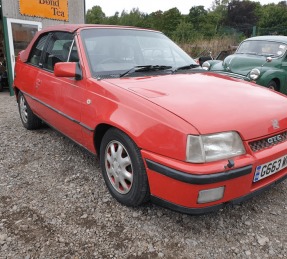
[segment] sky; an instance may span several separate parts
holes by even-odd
[[[168,10],[176,6],[182,14],[188,14],[191,7],[200,5],[204,5],[206,9],[211,8],[213,0],[152,0],[154,1],[146,0],[86,0],[86,10],[90,9],[94,6],[97,5],[101,7],[106,16],[113,16],[117,10],[120,14],[124,10],[128,12],[133,8],[138,8],[142,12],[150,14],[151,13],[159,10],[164,11]],[[262,4],[272,3],[276,4],[283,0],[256,0]]]

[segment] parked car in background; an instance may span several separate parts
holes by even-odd
[[[260,36],[256,37],[253,37],[243,41],[234,54],[227,57],[222,61],[216,60],[205,61],[202,66],[204,69],[227,75],[232,77],[239,78],[249,81],[252,81],[258,84],[281,92],[287,95],[287,59],[286,55],[287,45],[287,36]]]
[[[214,57],[212,51],[208,50],[205,50],[201,52],[198,58],[195,58],[195,60],[201,67],[205,61],[212,60],[221,60],[223,61],[227,56],[232,54],[236,51],[237,47],[238,46],[234,46],[230,45],[229,47],[224,50],[222,50],[215,56]]]
[[[104,180],[112,196],[126,206],[137,206],[149,200],[178,211],[195,214],[217,210],[228,204],[237,204],[269,188],[287,177],[287,98],[279,94],[243,81],[205,71],[190,57],[174,43],[160,32],[130,27],[123,27],[100,25],[62,25],[45,29],[37,33],[35,37],[25,51],[20,52],[16,62],[14,88],[23,125],[30,130],[39,128],[43,121],[59,131],[100,158],[100,165]]]

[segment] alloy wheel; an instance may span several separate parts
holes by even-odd
[[[20,101],[20,111],[21,117],[24,123],[27,123],[28,121],[28,116],[27,107],[23,94],[20,98],[19,103]]]
[[[127,194],[131,190],[133,182],[133,171],[131,159],[126,149],[120,142],[116,141],[112,141],[106,146],[105,157],[105,165],[109,181],[113,187],[118,193],[123,194]]]

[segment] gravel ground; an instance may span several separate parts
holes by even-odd
[[[0,94],[0,128],[1,132],[0,165],[0,258],[69,258],[73,259],[86,258],[261,258],[287,258],[287,181],[283,182],[267,192],[239,206],[228,207],[215,213],[201,216],[190,216],[171,211],[149,203],[139,208],[128,208],[116,202],[109,194],[100,173],[98,160],[69,140],[48,127],[35,131],[27,131],[21,124],[15,99],[6,92]]]

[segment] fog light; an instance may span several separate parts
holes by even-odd
[[[198,198],[197,202],[200,204],[202,203],[206,203],[216,201],[222,199],[224,194],[225,187],[223,186],[221,187],[215,188],[213,189],[203,190],[199,192]]]

